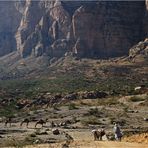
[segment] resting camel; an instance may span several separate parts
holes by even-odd
[[[38,124],[42,125],[42,128],[44,124],[47,124],[45,123],[49,120],[48,119],[42,120],[44,119],[41,119],[37,121],[35,125],[35,129],[36,128]]]
[[[26,123],[26,127],[28,127],[30,120],[27,118],[26,118],[21,122],[20,126],[21,126],[25,123]]]
[[[104,129],[100,129],[102,130],[92,130],[92,132],[94,136],[94,140],[97,141],[95,140],[100,140],[101,141],[103,136],[107,134],[105,133]]]
[[[5,126],[7,126],[8,122],[11,128],[12,119],[13,118],[9,117],[7,118],[6,118],[5,122]]]

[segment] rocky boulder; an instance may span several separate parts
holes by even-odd
[[[129,57],[131,58],[135,58],[137,56],[142,56],[146,58],[148,57],[148,38],[144,39],[146,40],[140,42],[131,48],[129,52]]]
[[[84,99],[91,99],[104,98],[108,96],[109,95],[105,92],[99,91],[87,91],[85,92],[79,92],[78,94],[79,98]]]
[[[65,101],[66,100],[70,100],[68,101],[73,100],[79,99],[78,98],[78,94],[76,93],[70,93],[64,96]]]
[[[60,133],[61,132],[57,129],[52,129],[52,133],[55,135],[59,135]]]

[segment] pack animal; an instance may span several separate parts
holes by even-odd
[[[102,137],[107,134],[105,132],[102,128],[102,130],[92,130],[92,132],[94,137],[94,141],[98,140],[102,141]]]

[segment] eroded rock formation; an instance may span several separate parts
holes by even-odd
[[[130,48],[141,40],[148,36],[148,6],[147,1],[138,1],[134,2],[130,1],[122,2],[124,1],[110,1],[106,2],[100,1],[91,1],[87,2],[83,1],[62,1],[58,0],[52,1],[37,1],[28,0],[21,2],[22,1],[7,3],[9,2],[0,2],[0,17],[1,21],[0,22],[0,56],[4,55],[14,50],[18,51],[22,57],[33,56],[40,56],[47,53],[49,57],[61,57],[68,51],[74,52],[76,56],[85,57],[95,57],[97,58],[118,56],[127,55]]]
[[[15,35],[16,32],[18,27],[19,27],[19,23],[21,19],[21,15],[19,11],[16,8],[14,4],[14,2],[8,1],[0,1],[0,56],[6,55],[7,54],[15,50],[16,50],[16,46]]]

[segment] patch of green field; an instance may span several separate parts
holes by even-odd
[[[131,81],[133,80],[130,81],[125,78],[121,77],[112,77],[105,79],[95,78],[91,78],[89,79],[80,75],[81,76],[75,76],[71,75],[71,76],[64,75],[62,76],[57,77],[54,79],[49,79],[45,78],[41,79],[36,79],[24,80],[26,79],[18,80],[6,80],[0,81],[0,86],[1,90],[4,90],[8,92],[9,93],[13,92],[14,94],[16,93],[16,98],[24,97],[31,98],[35,97],[38,94],[44,92],[49,92],[54,94],[57,93],[63,93],[74,92],[90,90],[98,90],[103,91],[112,92],[116,95],[121,94],[125,95],[130,94],[134,94],[134,87],[138,85],[139,84],[139,80]],[[21,93],[17,93],[18,91]]]

